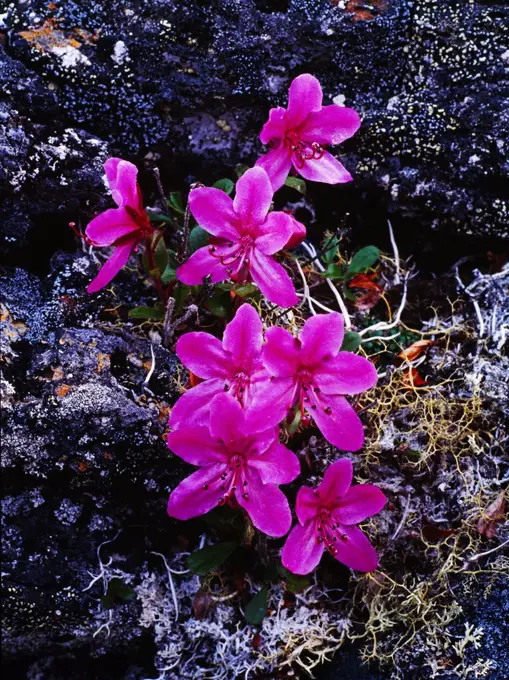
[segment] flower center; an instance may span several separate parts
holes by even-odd
[[[209,246],[209,253],[214,257],[218,259],[222,265],[226,267],[227,273],[231,276],[238,275],[243,267],[249,264],[249,255],[254,243],[252,236],[248,234],[244,234],[236,242],[230,241],[226,241],[220,244]]]
[[[316,529],[317,533],[317,543],[324,543],[325,548],[334,556],[337,554],[338,550],[337,545],[339,541],[344,543],[348,540],[348,536],[344,532],[340,523],[335,520],[330,509],[326,507],[322,507],[318,509],[317,518],[317,525]]]
[[[131,218],[138,226],[141,232],[140,237],[142,238],[146,238],[152,234],[154,230],[153,229],[147,215],[144,210],[142,214],[140,213],[130,206],[125,206],[126,211],[127,211]]]
[[[307,160],[318,160],[323,157],[325,152],[321,145],[316,142],[306,142],[300,139],[296,130],[287,132],[283,143],[292,150],[296,157],[296,164],[298,168],[302,168]]]

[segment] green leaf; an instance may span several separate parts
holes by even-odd
[[[259,625],[263,620],[266,614],[268,602],[268,587],[263,587],[250,601],[247,605],[245,611],[245,618],[248,623],[252,625]]]
[[[196,250],[209,244],[209,233],[207,232],[199,226],[195,226],[191,231],[189,235],[189,251],[192,255]]]
[[[335,236],[331,238],[326,239],[323,245],[323,250],[322,259],[328,264],[334,263],[337,257],[338,252],[338,248],[340,241],[339,237]]]
[[[181,193],[179,192],[172,192],[169,197],[168,204],[169,207],[179,214],[184,215],[185,213],[185,209],[183,205]]]
[[[113,578],[109,581],[106,593],[101,598],[101,604],[104,609],[111,609],[116,604],[126,602],[133,599],[136,595],[133,589],[119,578]]]
[[[129,310],[128,316],[131,318],[136,319],[164,320],[165,314],[163,310],[149,307],[147,306],[140,306]]]
[[[227,178],[219,180],[212,185],[213,187],[224,191],[227,195],[231,195],[234,189],[234,185],[233,181]]]
[[[238,179],[239,178],[249,169],[249,166],[244,164],[237,164],[236,168],[235,169]]]
[[[306,576],[302,576],[294,574],[282,565],[279,566],[279,571],[281,575],[286,581],[287,590],[293,593],[299,593],[305,590],[311,584],[310,579]]]
[[[302,414],[300,408],[301,407],[297,408],[293,419],[289,426],[288,425],[287,430],[289,435],[293,435],[296,431],[298,428],[302,418]]]
[[[306,195],[307,188],[304,180],[298,177],[288,176],[285,182],[285,186],[287,186],[296,190],[301,194]]]
[[[161,282],[165,285],[171,281],[176,279],[176,268],[168,264],[166,268],[161,275]]]
[[[167,266],[169,261],[169,257],[167,249],[163,238],[160,238],[157,245],[154,257],[155,262],[156,266],[159,271],[159,277],[163,271],[164,272]]]
[[[353,352],[360,346],[362,338],[358,333],[351,331],[346,331],[344,337],[343,342],[341,347],[341,351]]]
[[[236,547],[236,542],[224,542],[201,549],[194,552],[188,557],[188,566],[191,571],[196,574],[201,575],[207,574],[221,566],[232,554]]]
[[[323,275],[328,278],[333,279],[344,279],[345,275],[345,269],[343,265],[329,264],[326,270]]]
[[[219,318],[224,319],[229,318],[231,311],[231,306],[232,306],[230,294],[227,292],[217,292],[206,302],[206,306],[210,313]]]
[[[366,271],[376,263],[380,255],[380,252],[378,248],[374,246],[368,246],[358,251],[353,257],[348,266],[348,276],[350,277],[362,272]]]
[[[175,302],[174,315],[180,312],[187,298],[191,292],[191,288],[188,286],[183,284],[176,287],[173,293],[173,297],[175,298]]]
[[[243,298],[248,296],[258,291],[258,287],[252,283],[246,283],[238,286],[234,287],[234,291],[238,296]]]
[[[158,223],[162,222],[166,223],[173,224],[173,222],[171,218],[167,215],[162,213],[158,213],[148,212],[149,219],[151,222]]]

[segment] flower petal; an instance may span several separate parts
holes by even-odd
[[[316,491],[321,503],[325,503],[330,508],[338,504],[339,500],[345,496],[351,486],[353,475],[353,466],[351,461],[346,458],[341,458],[328,466],[324,474],[322,482]]]
[[[289,90],[287,115],[286,115],[288,127],[294,128],[300,126],[311,112],[317,111],[321,109],[323,96],[320,84],[316,77],[309,74],[302,74],[294,79],[291,84]]]
[[[319,399],[313,390],[308,393],[314,403],[308,411],[325,438],[336,447],[345,451],[357,451],[362,447],[364,440],[364,432],[361,420],[344,396],[328,395],[320,394]]]
[[[270,208],[274,192],[268,174],[263,168],[258,166],[248,169],[240,178],[236,184],[236,191],[233,203],[234,209],[243,226],[253,226],[262,223],[265,219]]]
[[[284,138],[287,126],[286,121],[286,109],[283,107],[277,107],[271,109],[269,113],[269,119],[264,125],[260,134],[261,143],[266,145],[272,140]]]
[[[342,352],[314,369],[314,383],[326,394],[358,394],[372,388],[376,384],[378,376],[374,366],[367,358],[348,352]]]
[[[359,115],[355,110],[345,107],[330,105],[322,108],[318,111],[312,112],[307,118],[299,131],[299,136],[302,140],[310,143],[315,142],[321,145],[330,144],[338,144],[351,137],[356,133],[359,128],[361,123]]]
[[[316,527],[314,521],[310,521],[304,526],[298,525],[293,528],[284,545],[281,556],[284,567],[295,574],[302,575],[310,573],[318,566],[324,551],[324,543],[318,541]]]
[[[143,210],[142,197],[138,187],[137,180],[138,169],[134,164],[119,158],[110,158],[105,162],[104,167],[107,179],[113,199],[119,207],[129,206],[137,210]]]
[[[228,462],[228,455],[224,446],[211,436],[209,428],[197,426],[199,427],[186,427],[169,433],[167,438],[168,448],[176,455],[188,463],[198,466],[204,466],[214,463],[224,463]]]
[[[273,326],[266,331],[266,343],[263,348],[262,353],[262,361],[265,367],[272,376],[283,377],[293,377],[296,373],[298,368],[300,344],[298,340],[287,330],[278,326]]]
[[[342,315],[336,312],[325,314],[320,314],[310,317],[305,323],[299,335],[299,339],[302,345],[301,354],[301,359],[308,365],[316,365],[328,358],[334,357],[338,354],[344,338],[344,323]]]
[[[366,572],[372,571],[376,569],[378,565],[378,557],[376,551],[364,533],[357,526],[341,526],[340,531],[346,536],[346,540],[339,540],[334,544],[338,552],[334,555],[335,559],[344,564],[348,567],[359,571]]]
[[[247,368],[252,360],[259,356],[262,348],[263,340],[263,329],[262,322],[257,311],[249,303],[244,303],[237,311],[235,316],[231,322],[227,324],[223,336],[223,346],[232,356],[236,363],[240,364],[245,363]]]
[[[297,172],[304,178],[308,180],[330,184],[340,184],[352,181],[352,176],[340,162],[333,156],[329,152],[325,151],[321,157],[303,161],[295,154],[292,155],[292,162]]]
[[[295,399],[296,386],[293,377],[288,378],[277,378],[266,383],[256,391],[248,412],[246,415],[246,429],[250,432],[261,432],[277,425],[283,421]]]
[[[237,225],[238,219],[234,209],[233,200],[221,189],[201,187],[191,191],[189,195],[189,204],[190,210],[197,222],[203,229],[217,237],[236,241],[238,237]]]
[[[221,341],[209,333],[201,332],[189,332],[180,337],[176,345],[176,352],[181,362],[197,376],[204,379],[213,378],[225,378],[230,375],[231,357],[223,348]]]
[[[262,483],[267,484],[286,484],[292,482],[300,473],[300,463],[296,455],[280,443],[274,442],[271,447],[262,454],[256,457],[251,457],[248,461],[248,466],[257,469]]]
[[[304,526],[307,523],[316,517],[321,500],[320,496],[317,492],[317,490],[303,485],[299,490],[297,495],[295,507],[296,514],[300,524]]]
[[[236,492],[237,501],[248,513],[255,527],[265,534],[274,537],[284,536],[290,529],[292,520],[288,500],[282,491],[274,484],[263,484],[256,470],[246,468],[245,475],[246,486],[242,485]]]
[[[134,221],[125,208],[119,208],[115,209],[109,209],[100,214],[92,220],[87,226],[85,231],[86,235],[95,246],[103,247],[113,245],[116,241],[125,236],[139,230],[139,225]]]
[[[270,212],[264,223],[260,225],[259,234],[255,240],[255,244],[257,249],[266,255],[272,255],[284,248],[294,233],[294,228],[291,216],[283,212]]]
[[[213,437],[219,439],[228,444],[232,442],[242,441],[245,437],[244,425],[245,417],[245,412],[238,400],[231,395],[223,392],[213,398],[210,404],[210,432]]]
[[[210,283],[218,283],[224,281],[229,278],[226,268],[220,261],[218,257],[214,257],[209,250],[210,246],[206,246],[199,249],[183,264],[176,269],[176,276],[180,281],[189,285],[202,285],[204,278],[210,276]]]
[[[368,517],[375,515],[383,508],[387,501],[386,497],[378,487],[368,484],[360,484],[352,487],[348,490],[345,496],[341,499],[339,507],[335,510],[334,515],[341,524],[350,525],[357,524],[363,521]]]
[[[224,379],[212,379],[201,383],[186,392],[178,399],[171,412],[170,419],[170,426],[174,429],[184,426],[185,427],[208,425],[211,399],[216,395],[222,393],[224,389],[225,380]]]
[[[277,148],[273,149],[266,154],[261,156],[256,162],[255,167],[262,167],[267,173],[270,179],[272,186],[274,192],[283,186],[292,166],[292,152],[288,147],[281,143]]]
[[[251,253],[250,268],[252,279],[258,286],[265,297],[273,303],[281,307],[287,308],[298,304],[299,300],[296,294],[293,282],[285,270],[272,256],[268,256],[254,248]]]
[[[123,267],[129,259],[131,252],[136,245],[136,240],[129,239],[122,244],[118,244],[112,255],[102,267],[98,274],[92,281],[87,288],[87,293],[94,293],[98,291],[109,283]]]
[[[226,468],[224,463],[216,463],[198,470],[182,481],[170,495],[167,507],[168,515],[180,520],[186,520],[207,513],[218,505],[220,494],[217,483]]]
[[[305,239],[307,234],[305,225],[298,221],[291,215],[290,216],[292,223],[292,234],[288,242],[286,243],[285,248],[290,249],[294,248],[301,244]]]

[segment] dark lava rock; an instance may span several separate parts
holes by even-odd
[[[52,275],[42,281],[20,269],[0,277],[2,325],[2,458],[4,491],[2,509],[4,658],[16,677],[23,677],[32,662],[42,677],[70,677],[65,658],[104,656],[105,652],[123,653],[130,648],[130,666],[136,663],[138,645],[143,646],[143,636],[136,619],[140,613],[128,585],[132,572],[147,559],[149,548],[167,550],[173,539],[175,525],[165,515],[168,492],[184,474],[177,459],[169,454],[165,442],[169,406],[178,396],[176,377],[177,361],[170,351],[146,339],[127,323],[100,322],[105,309],[120,304],[109,292],[93,297],[84,295],[84,283],[91,275],[88,257],[61,255],[54,259]],[[92,591],[86,590],[94,575],[100,573],[99,557],[107,562],[109,548],[98,554],[100,543],[114,539],[116,553],[129,555],[120,561],[117,591],[101,593],[102,581]],[[125,625],[94,641],[93,634],[106,619],[117,598],[126,600],[122,613]],[[84,669],[91,677],[105,677],[91,660]],[[148,384],[146,378],[152,363],[152,348],[156,364]]]
[[[401,244],[446,243],[449,254],[466,244],[465,238],[508,238],[507,184],[509,164],[507,150],[509,85],[507,80],[509,7],[503,2],[460,0],[378,0],[365,4],[343,0],[132,0],[103,3],[81,0],[17,2],[0,0],[0,15],[7,34],[2,70],[8,84],[0,126],[7,168],[15,161],[19,166],[1,186],[6,239],[17,239],[35,219],[37,232],[48,235],[50,220],[65,221],[91,214],[100,201],[100,167],[107,149],[96,138],[107,141],[111,151],[160,165],[166,187],[186,186],[192,177],[207,182],[229,173],[238,162],[252,163],[262,150],[257,136],[271,106],[284,103],[291,78],[304,71],[313,72],[323,84],[326,98],[358,108],[364,121],[360,133],[337,151],[356,179],[351,185],[333,188],[315,185],[310,190],[320,228],[340,225],[347,211],[356,233],[385,231],[385,216],[392,216]],[[37,219],[45,211],[46,227]]]

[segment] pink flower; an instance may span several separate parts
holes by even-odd
[[[271,378],[257,394],[253,404],[254,414],[252,420],[262,427],[281,422],[290,408],[297,404],[302,414],[307,411],[327,440],[342,450],[355,451],[362,447],[364,436],[362,423],[344,395],[358,394],[374,386],[377,380],[377,374],[373,365],[364,357],[348,352],[340,351],[344,334],[343,317],[337,313],[315,315],[306,321],[298,339],[281,327],[271,327],[266,333],[266,343],[262,352],[262,361]]]
[[[287,249],[291,249],[296,247],[304,241],[306,237],[306,227],[300,222],[296,220],[292,214],[288,213],[291,219],[292,223],[293,232],[289,240],[284,247]]]
[[[100,214],[89,223],[86,229],[86,235],[94,246],[105,247],[116,246],[113,254],[87,288],[87,292],[92,293],[96,292],[108,284],[127,262],[133,250],[137,248],[140,243],[154,232],[143,207],[141,192],[136,180],[138,171],[135,165],[119,158],[109,158],[104,165],[107,178],[113,199],[118,207],[114,209],[109,209]]]
[[[285,567],[295,574],[306,574],[312,571],[319,563],[325,549],[329,551],[333,557],[350,568],[365,572],[375,570],[378,564],[378,558],[375,550],[363,532],[355,525],[380,511],[386,503],[386,497],[377,487],[367,484],[351,486],[353,473],[352,464],[348,459],[340,459],[327,468],[322,482],[316,490],[303,485],[298,493],[296,503],[296,512],[299,524],[294,527],[287,539],[282,552],[282,562]]]
[[[249,515],[255,527],[270,536],[279,537],[287,533],[291,525],[291,514],[287,499],[277,486],[293,481],[300,472],[299,460],[293,453],[277,442],[278,432],[274,427],[255,435],[247,434],[248,412],[242,408],[238,401],[228,394],[221,394],[212,399],[210,429],[203,427],[187,427],[168,434],[168,447],[185,461],[201,468],[183,481],[170,495],[167,511],[170,516],[184,520],[206,513],[218,505],[237,502]]]
[[[319,81],[311,74],[303,74],[294,79],[289,89],[288,108],[280,107],[271,109],[268,120],[265,124],[260,135],[261,142],[274,148],[255,163],[267,171],[275,192],[284,184],[292,165],[301,176],[309,180],[331,184],[350,182],[352,177],[339,161],[323,149],[327,145],[340,143],[354,135],[360,126],[360,118],[355,110],[334,105],[322,107],[322,92]]]
[[[269,212],[274,192],[266,172],[261,168],[251,168],[237,181],[234,201],[221,190],[213,188],[199,188],[192,191],[189,197],[190,210],[200,226],[215,237],[212,244],[199,249],[176,272],[178,279],[189,285],[202,284],[205,277],[210,277],[211,284],[230,279],[241,282],[252,280],[258,285],[264,296],[275,304],[286,307],[297,304],[298,300],[292,281],[282,266],[275,261],[274,254],[283,248],[290,238],[294,230],[291,218],[283,212]]]
[[[239,401],[242,406],[248,406],[252,399],[254,388],[263,378],[267,379],[261,360],[261,352],[263,341],[262,322],[254,308],[245,302],[238,310],[234,318],[225,328],[222,342],[210,334],[202,332],[191,332],[180,337],[176,345],[176,351],[181,362],[197,376],[205,381],[188,391],[179,399],[172,410],[170,424],[175,429],[180,426],[207,425],[211,399],[216,395],[227,391]]]

